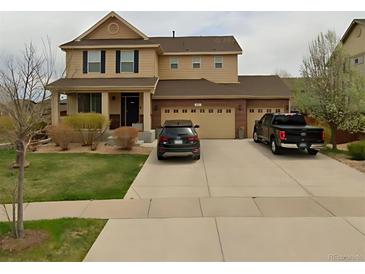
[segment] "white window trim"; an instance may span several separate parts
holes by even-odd
[[[192,68],[195,69],[200,69],[201,67],[201,56],[193,56],[192,59]],[[194,68],[194,64],[199,64],[199,68]],[[198,59],[198,61],[196,60],[193,59]]]
[[[224,60],[223,56],[214,56],[214,60],[213,64],[214,62],[214,67],[215,69],[219,69],[223,68],[224,64]],[[217,63],[221,63],[222,65],[222,67],[221,68],[217,68],[216,65]],[[216,60],[217,58],[221,58],[221,62],[217,62]]]
[[[363,65],[365,62],[365,55],[357,55],[359,56],[355,56],[353,59],[354,66],[355,65]],[[355,60],[358,59],[362,61],[357,63],[356,64]]]
[[[87,72],[90,73],[90,72],[92,73],[96,73],[101,72],[101,51],[99,50],[90,50],[92,51],[87,51],[88,56],[87,59],[88,62],[87,67]],[[99,63],[100,65],[100,70],[97,72],[93,72],[95,71],[91,72],[90,69],[90,63],[94,64]],[[99,61],[97,62],[91,62],[90,59],[91,53],[98,53],[99,59]]]
[[[178,57],[170,57],[170,69],[178,69],[179,67],[179,61]],[[177,66],[177,68],[172,68],[171,66],[172,64],[176,64]],[[176,60],[176,62],[173,62],[173,60]]]
[[[134,50],[121,50],[120,57],[120,72],[123,73],[133,73],[134,71]],[[122,63],[132,63],[132,71],[123,71],[122,68]],[[128,61],[123,60],[123,51],[124,53],[127,52],[131,52],[133,57],[132,56],[132,61],[128,60]]]

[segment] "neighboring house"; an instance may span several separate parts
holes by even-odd
[[[66,52],[66,77],[51,83],[48,87],[52,92],[52,123],[57,124],[60,120],[59,102],[60,94],[67,94],[67,113],[72,114],[80,112],[100,112],[111,120],[111,129],[122,126],[133,126],[142,129],[142,139],[149,140],[154,138],[154,129],[160,127],[166,119],[190,119],[195,123],[200,125],[199,133],[202,138],[237,138],[241,127],[246,136],[252,137],[254,121],[267,112],[284,112],[289,111],[290,90],[278,76],[238,76],[238,55],[242,54],[242,49],[233,36],[210,36],[176,37],[174,33],[172,37],[149,37],[127,22],[116,13],[111,12],[92,27],[75,39],[59,47]]]
[[[353,64],[356,69],[361,72],[361,74],[365,76],[365,19],[354,19],[346,31],[341,39],[343,46],[347,52],[351,57],[351,64]]]

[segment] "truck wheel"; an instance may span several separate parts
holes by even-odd
[[[159,161],[160,159],[160,161],[165,159],[162,155],[158,154],[157,157]]]
[[[257,134],[256,129],[253,133],[253,139],[255,143],[259,143],[260,141]]]
[[[271,150],[273,154],[280,154],[281,152],[281,148],[278,146],[277,145],[274,138],[272,138],[271,141]]]
[[[319,151],[314,149],[309,149],[311,148],[307,149],[308,153],[308,154],[312,155],[316,155]]]

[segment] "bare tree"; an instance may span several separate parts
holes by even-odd
[[[50,81],[55,75],[54,56],[51,49],[51,42],[43,42],[43,46],[42,50],[37,50],[32,43],[27,44],[24,49],[20,58],[9,58],[4,70],[0,71],[0,111],[7,116],[11,123],[11,132],[13,136],[16,150],[16,162],[18,165],[18,174],[16,190],[14,197],[14,205],[16,202],[16,217],[13,216],[14,233],[17,238],[24,238],[23,211],[23,202],[26,154],[27,149],[34,135],[40,131],[45,124],[46,99],[49,99],[50,95],[46,88]]]

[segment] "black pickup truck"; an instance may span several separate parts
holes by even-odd
[[[271,144],[271,149],[274,154],[279,154],[282,152],[282,148],[296,148],[300,150],[307,150],[309,154],[316,155],[320,148],[324,147],[324,129],[307,125],[303,115],[296,113],[267,113],[259,120],[255,121],[255,125],[253,134],[253,138],[256,143],[261,142]]]

